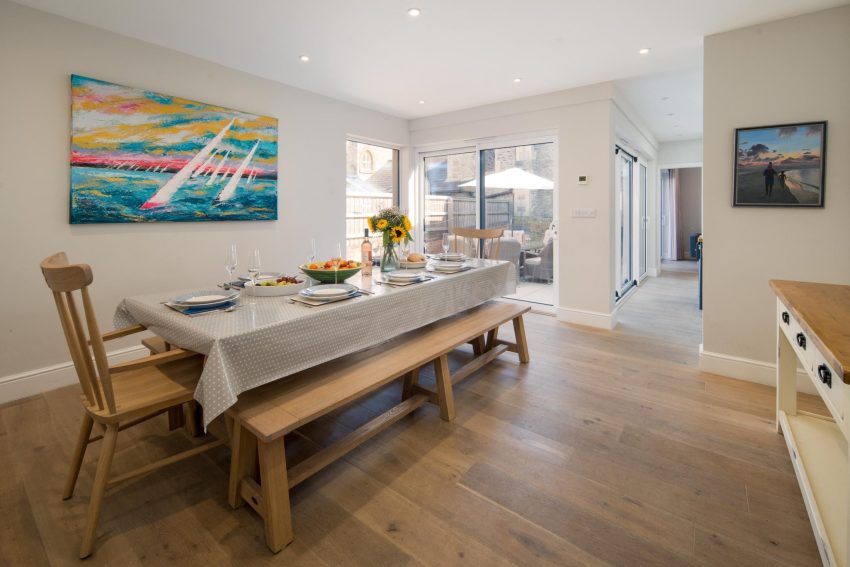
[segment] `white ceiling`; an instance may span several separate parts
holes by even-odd
[[[702,64],[702,39],[704,35],[844,4],[844,0],[602,0],[197,0],[17,0],[19,3],[275,80],[408,119],[609,80],[649,75],[655,78],[624,81],[620,86],[651,125],[665,107],[654,103],[659,92],[671,91],[684,136],[698,137],[701,130],[694,121],[702,108],[690,107],[691,118],[686,120],[685,97],[695,92],[690,78]],[[661,118],[656,131],[660,138],[677,139],[677,131],[670,137]],[[423,11],[418,18],[409,17],[406,9],[416,6]],[[641,47],[653,48],[647,56],[637,55]],[[309,63],[299,61],[301,54],[310,54]]]
[[[647,75],[616,81],[617,86],[640,115],[659,141],[678,141],[702,138],[703,80],[702,67],[692,69],[652,75]]]

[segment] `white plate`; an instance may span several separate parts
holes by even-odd
[[[266,286],[258,285],[254,287],[250,281],[244,284],[244,288],[249,295],[264,297],[286,296],[295,294],[306,288],[306,281],[301,281],[300,283],[283,286]]]
[[[309,297],[317,299],[328,298],[328,299],[340,297],[356,293],[358,288],[350,284],[323,284],[304,289],[302,294]]]
[[[179,305],[194,306],[210,306],[228,302],[238,298],[238,292],[223,294],[218,291],[199,291],[179,296],[171,300],[171,302]]]
[[[394,271],[387,274],[387,277],[392,280],[403,281],[410,281],[418,279],[424,275],[421,272],[415,271],[397,270],[399,271]]]
[[[264,279],[277,278],[283,274],[277,272],[273,272],[261,271],[256,279],[260,280]],[[242,281],[250,281],[251,279],[249,275],[239,275],[238,279]]]
[[[465,262],[440,262],[434,265],[436,270],[441,271],[449,271],[461,269],[466,267]]]
[[[445,254],[441,253],[436,255],[435,254],[435,258],[439,260],[450,261],[461,261],[467,258],[464,253],[449,253]]]

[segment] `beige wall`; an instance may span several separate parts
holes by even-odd
[[[605,83],[414,120],[410,124],[410,143],[414,148],[428,149],[470,146],[496,138],[544,132],[557,134],[558,214],[560,225],[557,257],[559,288],[556,303],[559,317],[565,320],[600,326],[611,325],[614,320],[612,193],[613,189],[613,150],[615,141],[626,137],[635,151],[646,149],[654,155],[655,141],[649,138],[617,106],[613,84]],[[572,208],[596,208],[597,218],[571,218]],[[588,175],[588,185],[578,185],[578,175]]]
[[[850,187],[845,163],[850,150],[850,6],[847,6],[711,36],[705,38],[704,83],[704,226],[706,242],[705,267],[704,356],[701,362],[707,370],[732,361],[725,373],[749,377],[759,370],[751,361],[775,362],[775,299],[768,287],[768,279],[777,278],[850,284],[850,254],[845,247],[850,240]],[[828,120],[825,208],[805,210],[786,208],[732,208],[733,137],[735,128],[809,121]]]
[[[690,235],[701,232],[702,222],[702,168],[682,168],[678,171],[679,179],[679,197],[680,223],[679,228],[680,258],[690,259]]]
[[[0,279],[4,293],[0,305],[0,387],[9,376],[69,360],[51,298],[38,269],[39,260],[57,250],[66,250],[72,260],[91,263],[95,274],[93,292],[102,327],[110,329],[113,310],[123,296],[161,290],[213,285],[224,279],[223,256],[226,244],[235,242],[244,261],[252,247],[260,247],[266,268],[293,272],[306,255],[310,236],[316,236],[322,257],[330,254],[336,242],[344,240],[345,145],[346,133],[406,145],[408,122],[260,78],[169,50],[62,19],[0,0],[0,106],[3,110],[0,131],[0,226],[3,258]],[[69,75],[75,73],[279,118],[279,220],[274,222],[192,223],[124,225],[68,225],[70,92]]]

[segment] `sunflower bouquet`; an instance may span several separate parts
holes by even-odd
[[[384,208],[366,220],[369,228],[372,233],[378,232],[382,233],[383,250],[381,264],[381,271],[391,271],[399,268],[400,264],[396,250],[397,245],[412,240],[410,219],[398,207]]]

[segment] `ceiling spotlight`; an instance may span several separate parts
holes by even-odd
[[[421,10],[418,8],[409,8],[407,12],[409,16],[413,17],[417,17],[421,15]]]
[[[308,62],[310,61],[310,57],[307,55],[302,55],[298,58],[303,62]]]
[[[668,96],[665,96],[661,97],[662,102],[663,101],[665,101],[669,100],[670,97]]]
[[[421,106],[421,104],[425,104],[425,100],[419,100],[418,102]]]
[[[679,128],[679,124],[674,124],[674,128]]]
[[[518,78],[514,78],[513,81],[515,83],[519,83],[523,80],[521,78],[517,77]]]
[[[649,53],[651,50],[650,48],[646,47],[639,49],[639,54],[641,55],[645,55]]]
[[[674,113],[667,113],[666,116],[670,117],[674,116]]]

